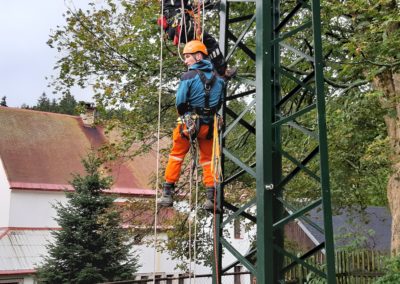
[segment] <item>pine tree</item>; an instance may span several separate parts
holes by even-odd
[[[61,99],[58,105],[58,112],[61,113],[65,114],[76,115],[78,114],[76,109],[77,105],[77,103],[75,99],[71,94],[67,93]]]
[[[55,206],[57,213],[56,219],[62,229],[53,232],[54,242],[48,244],[47,248],[49,253],[43,264],[38,270],[38,277],[41,283],[94,283],[132,279],[132,274],[136,272],[138,265],[135,256],[130,253],[131,246],[128,241],[128,235],[121,226],[120,214],[113,207],[114,198],[102,194],[103,190],[109,188],[111,180],[100,176],[99,169],[102,162],[92,154],[82,160],[87,176],[74,175],[71,185],[75,188],[75,192],[67,194],[68,203],[64,205],[59,202]]]
[[[35,110],[50,112],[51,110],[51,105],[50,101],[45,92],[43,92],[41,96],[39,98],[37,102],[37,105],[32,108]]]
[[[3,96],[1,100],[0,105],[1,106],[7,107],[6,98],[6,96]]]

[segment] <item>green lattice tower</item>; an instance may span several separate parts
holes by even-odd
[[[214,283],[220,283],[224,273],[239,263],[248,269],[257,279],[257,283],[285,283],[285,272],[298,265],[303,266],[328,283],[336,283],[335,276],[334,253],[330,196],[325,111],[323,65],[323,54],[321,37],[320,0],[257,0],[253,1],[223,0],[220,4],[220,45],[230,65],[239,67],[239,76],[230,83],[231,90],[227,92],[223,112],[225,127],[222,134],[224,181],[220,187],[218,199],[223,208],[217,216],[217,260],[214,266]],[[257,238],[255,247],[243,255],[221,233],[236,217],[256,224]],[[299,249],[288,245],[284,238],[284,227],[298,220],[311,227],[324,237],[324,241],[299,255]],[[229,188],[241,192],[250,192],[251,198],[237,198],[229,202]],[[222,267],[222,249],[231,253],[237,260],[232,264]],[[307,212],[322,210],[322,225],[317,224],[307,217]],[[311,261],[311,256],[321,252],[325,255],[323,264],[316,264]],[[238,111],[232,107],[236,99],[246,101],[246,106]],[[249,149],[250,140],[255,141],[256,149]]]

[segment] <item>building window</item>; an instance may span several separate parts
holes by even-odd
[[[234,284],[241,284],[241,274],[240,274],[242,271],[242,266],[235,266],[234,269],[234,274],[235,272],[234,279]]]
[[[235,218],[234,221],[234,238],[237,239],[242,239],[243,237],[241,225],[240,218]]]

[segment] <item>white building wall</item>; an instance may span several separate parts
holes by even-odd
[[[145,244],[134,246],[137,252],[140,257],[140,263],[141,267],[139,268],[137,273],[153,273],[154,271],[157,273],[173,274],[177,275],[185,272],[176,269],[176,265],[181,263],[184,261],[172,260],[171,258],[167,253],[163,253],[158,251],[155,254],[155,250],[152,246],[148,248]],[[206,274],[211,273],[211,268],[203,266],[198,265],[194,266],[192,263],[192,269],[196,269],[196,274]],[[160,240],[166,239],[166,234],[161,233],[157,235],[157,239]],[[148,242],[152,243],[154,236],[149,236],[144,238],[144,242]],[[156,261],[154,261],[154,257],[156,257]]]
[[[180,274],[184,274],[185,272],[176,269],[176,265],[186,261],[184,260],[172,260],[167,253],[156,252],[156,262],[154,262],[154,249],[151,247],[147,247],[143,244],[138,246],[134,246],[140,256],[140,264],[143,266],[139,268],[137,275],[139,280],[141,275],[147,275],[151,280],[154,270],[157,274],[161,274],[163,278],[167,275],[172,274],[176,277]],[[242,238],[238,239],[234,239],[234,230],[233,226],[228,227],[229,236],[226,237],[232,245],[244,256],[250,249],[250,245],[249,236],[255,233],[255,230],[248,232],[244,232],[244,229],[242,225]],[[191,268],[196,275],[207,274],[212,274],[212,268],[193,264]],[[234,256],[225,249],[224,251],[222,267],[224,267],[232,263],[237,260]],[[212,277],[208,278],[199,278],[197,282],[192,282],[188,279],[183,283],[193,283],[212,284]],[[240,284],[250,284],[250,274],[244,274],[240,276]],[[222,284],[234,284],[234,276],[224,276],[222,279]],[[157,239],[165,239],[167,235],[163,234],[158,234]],[[151,242],[153,236],[148,236],[145,240]],[[241,268],[241,272],[246,272],[247,270],[243,265]],[[234,273],[234,268],[233,268],[227,272]],[[176,281],[172,283],[179,283]]]
[[[229,236],[226,237],[230,243],[238,252],[244,256],[250,251],[250,240],[256,233],[255,227],[249,231],[245,232],[245,226],[247,221],[242,220],[242,223],[240,224],[241,238],[235,238],[234,227],[233,222],[229,223],[228,230]],[[238,260],[226,249],[224,249],[224,252],[222,260],[222,268]],[[240,284],[250,284],[251,282],[250,274],[244,274],[240,276]],[[223,284],[228,283],[234,283],[234,276],[223,276],[222,279]],[[241,272],[248,272],[246,267],[239,263],[237,266],[241,266]],[[234,268],[233,268],[226,272],[229,273],[235,273]]]
[[[6,190],[0,190],[0,210],[4,211],[4,207],[7,207],[7,202],[3,201],[7,199],[5,192],[11,192],[8,197],[9,203],[9,223],[3,227],[26,227],[30,228],[35,227],[48,227],[52,228],[59,227],[53,218],[56,216],[56,210],[51,206],[59,201],[65,204],[66,200],[64,192],[51,192],[39,191],[17,190],[10,191],[8,187]],[[151,274],[155,271],[158,274],[166,275],[171,274],[176,275],[185,273],[176,269],[176,265],[183,260],[172,260],[167,253],[158,252],[155,254],[153,248],[145,245],[136,245],[135,248],[140,260],[139,261],[141,266],[138,271],[138,274]],[[249,249],[249,232],[245,233],[242,239],[235,239],[233,225],[229,229],[229,239],[233,246],[243,255],[247,253]],[[211,268],[198,265],[192,265],[192,268],[196,274],[208,274],[212,273]],[[222,267],[226,266],[237,259],[225,250]],[[8,183],[4,176],[4,172],[0,167],[0,182],[2,187],[6,183],[7,188]],[[250,275],[241,275],[241,284],[250,283]],[[229,282],[233,283],[233,276],[229,277],[224,277],[224,283]],[[160,233],[157,238],[165,238],[167,235]],[[148,236],[147,241],[151,240],[154,236]],[[4,223],[4,218],[2,213],[0,219]],[[208,279],[203,279],[205,283],[209,283]],[[242,271],[247,271],[243,266]],[[156,261],[153,260],[156,256]],[[228,272],[233,272],[233,268],[232,270]]]
[[[64,192],[49,192],[41,191],[19,190],[12,190],[10,204],[10,216],[9,227],[26,227],[30,228],[41,227],[51,227],[49,228],[59,227],[57,223],[53,218],[58,215],[52,205],[58,201],[65,204],[66,200]]]
[[[35,284],[37,283],[34,278],[30,276],[28,276],[24,277],[24,279],[23,284]]]
[[[9,227],[10,209],[10,197],[11,193],[9,184],[3,164],[3,163],[0,157],[0,228],[3,227]]]

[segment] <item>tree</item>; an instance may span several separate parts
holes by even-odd
[[[125,141],[128,148],[135,141],[142,142],[144,146],[153,144],[157,125],[158,94],[159,72],[159,40],[158,29],[155,20],[159,12],[159,1],[153,0],[148,1],[140,0],[135,2],[125,1],[118,1],[118,5],[113,1],[107,1],[107,6],[98,11],[94,4],[93,9],[86,11],[77,11],[69,10],[65,13],[67,24],[53,33],[48,42],[49,46],[65,51],[68,55],[63,57],[57,62],[55,68],[59,71],[58,76],[53,83],[56,89],[63,93],[69,92],[70,88],[75,85],[84,86],[90,81],[95,93],[96,105],[100,114],[107,116],[115,110],[125,107],[126,111],[118,112],[118,120],[112,118],[108,121],[119,125],[122,129],[130,129]],[[186,69],[183,64],[177,68],[176,64],[177,56],[165,52],[163,60],[163,82],[169,82],[171,87],[163,87],[162,116],[163,133],[167,133],[175,122],[174,97],[174,83],[178,82],[179,74]]]
[[[35,110],[50,112],[51,110],[51,103],[45,92],[43,92],[41,96],[39,98],[37,102],[37,105],[32,108]]]
[[[66,193],[68,202],[64,205],[59,202],[55,205],[57,212],[56,220],[62,229],[53,231],[54,241],[47,246],[49,254],[45,257],[43,265],[38,269],[38,277],[42,283],[95,283],[109,281],[114,281],[130,279],[138,267],[136,259],[130,252],[131,246],[126,232],[121,226],[121,220],[119,212],[113,206],[113,197],[104,195],[103,190],[109,188],[111,182],[110,178],[101,177],[99,169],[102,162],[91,153],[87,158],[82,160],[87,176],[75,175],[71,183],[76,192]]]
[[[352,1],[322,1],[323,37],[326,81],[329,85],[326,90],[329,101],[328,116],[332,123],[329,134],[332,142],[330,149],[334,152],[331,161],[334,166],[332,187],[339,205],[346,206],[362,202],[363,206],[371,204],[383,204],[381,196],[374,196],[375,189],[380,192],[389,172],[387,160],[386,135],[382,130],[383,117],[388,125],[388,112],[397,120],[396,96],[393,92],[387,95],[378,88],[373,89],[371,82],[379,83],[379,75],[396,74],[399,64],[397,52],[399,44],[399,29],[395,29],[398,22],[398,8],[393,0],[383,0],[372,4],[366,0]],[[94,6],[90,11],[66,11],[67,24],[51,35],[48,44],[66,54],[54,66],[60,72],[53,83],[61,92],[67,92],[73,84],[84,85],[91,80],[96,94],[97,104],[111,127],[118,126],[125,137],[124,144],[116,150],[124,154],[133,142],[142,142],[142,150],[154,142],[158,106],[159,62],[164,62],[162,78],[164,82],[161,106],[161,135],[168,134],[174,123],[175,116],[173,92],[179,75],[184,68],[176,68],[177,56],[164,49],[163,58],[159,56],[159,28],[154,24],[159,11],[159,0],[120,1],[117,8],[117,1],[109,0],[106,7],[98,9]],[[254,74],[255,65],[239,54],[232,57],[230,63],[240,62],[239,71]],[[248,155],[250,163],[255,154],[244,151],[239,147],[254,142],[244,133],[236,143],[238,154]],[[293,47],[309,46],[309,42],[300,33]],[[231,9],[237,11],[247,9],[249,14],[254,12],[254,8],[242,3],[232,3],[230,7],[238,5],[244,9]],[[386,76],[394,79],[381,86],[393,87],[397,81],[395,76]],[[301,152],[301,141],[292,146],[294,152]],[[289,53],[286,59],[283,54],[282,62],[287,64],[293,61]],[[228,88],[241,88],[240,83],[233,81]],[[352,135],[361,143],[356,147],[352,147]],[[251,35],[246,35],[246,41],[254,48]],[[211,29],[218,26],[208,23]],[[366,107],[372,113],[364,112]],[[304,188],[300,181],[298,188]],[[341,104],[349,104],[344,109]],[[255,29],[250,32],[255,34]]]
[[[347,96],[335,98],[330,100],[327,107],[327,122],[329,126],[328,139],[329,143],[331,188],[333,192],[333,202],[338,209],[346,207],[352,204],[360,208],[368,206],[387,206],[386,186],[390,172],[389,149],[384,119],[385,110],[380,107],[379,93],[355,94]]]
[[[6,98],[6,96],[3,96],[1,100],[0,105],[1,106],[7,107]]]
[[[51,101],[44,92],[39,98],[36,105],[31,108],[31,109],[36,110],[49,112],[66,114],[73,115],[78,115],[79,113],[77,109],[78,104],[73,95],[68,92],[66,92],[58,102],[54,97]],[[20,107],[23,108],[30,109],[29,106],[24,104]]]
[[[77,102],[74,97],[70,94],[68,93],[63,96],[58,104],[58,108],[57,112],[60,113],[74,115],[78,114],[77,113],[76,106],[77,108]]]
[[[387,185],[387,195],[392,216],[392,241],[391,246],[393,254],[400,253],[400,200],[399,190],[400,186],[400,166],[398,162],[398,157],[400,153],[399,129],[400,109],[398,98],[400,94],[400,65],[398,49],[400,42],[400,30],[399,7],[396,0],[387,0],[372,2],[366,0],[338,1],[333,5],[327,3],[323,8],[325,27],[325,49],[332,53],[327,63],[330,81],[336,87],[343,88],[342,94],[350,95],[349,90],[353,90],[357,94],[367,94],[374,91],[379,95],[381,108],[385,110],[383,116],[386,126],[391,154],[387,159],[391,161],[392,172]]]

